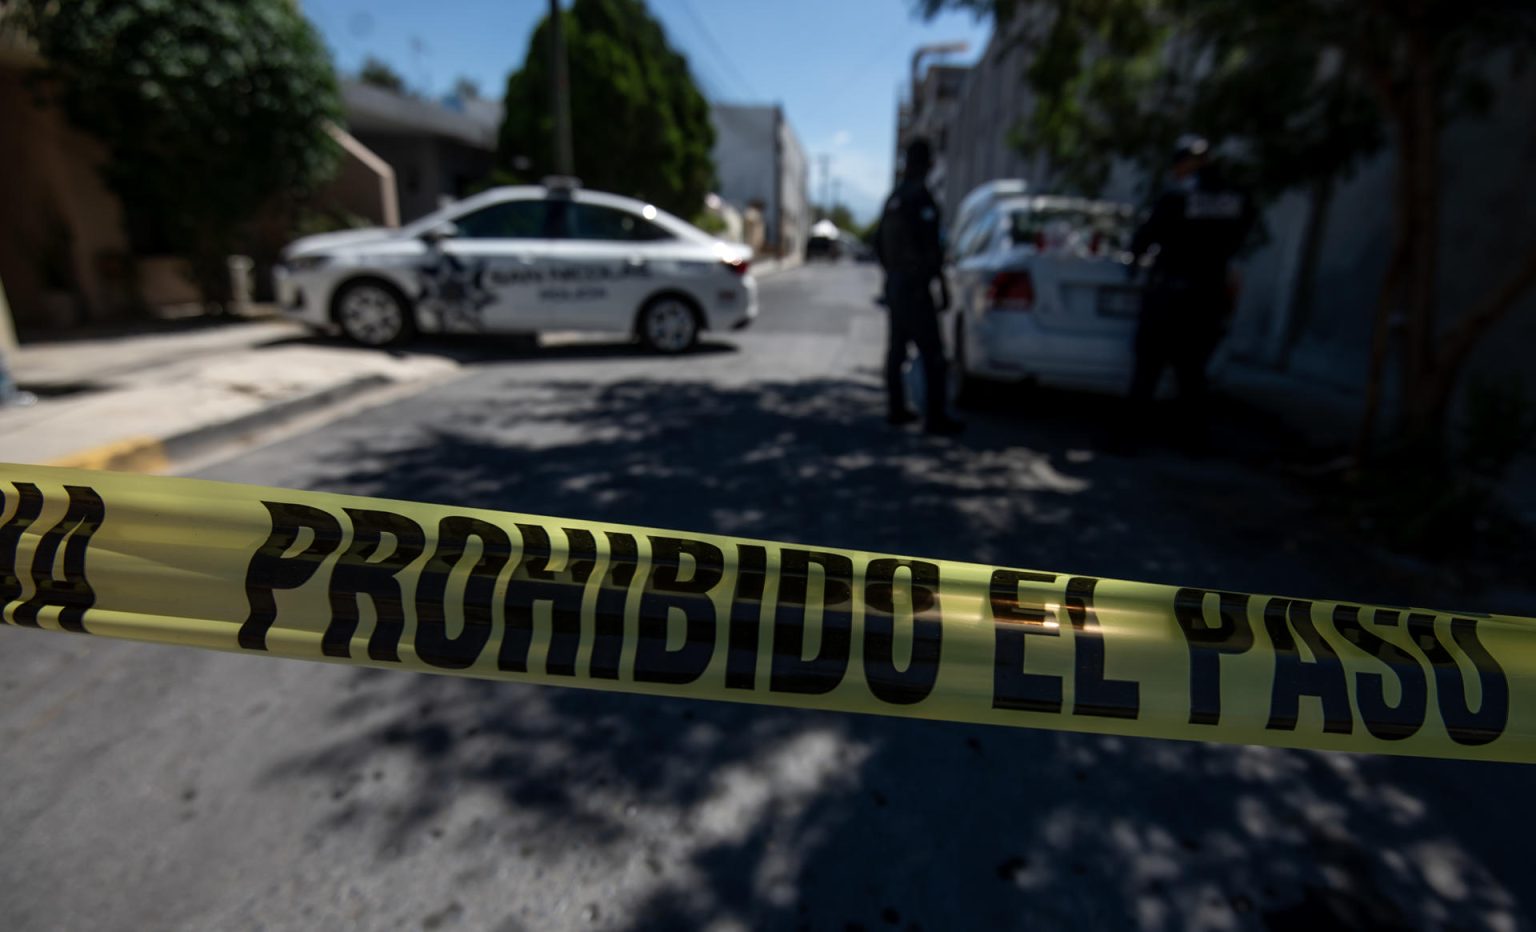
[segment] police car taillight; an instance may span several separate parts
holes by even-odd
[[[743,259],[723,259],[722,264],[726,266],[730,271],[739,277],[744,277],[750,269],[750,261]]]
[[[986,290],[987,303],[992,310],[1005,311],[1031,311],[1035,301],[1035,292],[1032,278],[1027,271],[1004,271],[996,274]]]

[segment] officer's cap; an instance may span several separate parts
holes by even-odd
[[[1184,134],[1177,140],[1173,155],[1172,161],[1176,163],[1183,160],[1193,158],[1201,158],[1209,154],[1210,146],[1208,140],[1201,136],[1194,134]]]

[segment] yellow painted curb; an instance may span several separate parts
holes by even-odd
[[[102,445],[49,461],[45,465],[58,467],[127,472],[152,473],[165,471],[171,463],[161,440],[150,437],[134,437]]]

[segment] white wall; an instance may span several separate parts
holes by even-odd
[[[1049,184],[1049,175],[1044,158],[1024,158],[1011,143],[1013,128],[1030,113],[1029,91],[1023,80],[1028,57],[1020,44],[1010,41],[1012,35],[995,32],[983,56],[972,69],[959,100],[954,107],[946,155],[945,189],[940,198],[951,212],[972,189],[988,181],[1005,178],[1024,178],[1033,190],[1045,190]],[[1020,28],[1024,17],[1014,19],[1014,29]]]
[[[807,158],[789,123],[785,120],[779,123],[778,134],[781,205],[781,238],[778,244],[783,255],[794,256],[803,254],[809,235],[809,229],[814,219],[808,195],[809,168]]]
[[[789,255],[799,254],[804,248],[812,218],[808,197],[808,164],[803,148],[778,106],[714,104],[711,109],[716,132],[714,155],[718,180],[717,194],[742,209],[755,199],[765,204],[765,237],[769,249],[781,248]]]
[[[717,192],[726,200],[743,209],[755,199],[764,203],[767,241],[772,243],[777,235],[777,209],[779,201],[779,187],[775,182],[775,132],[777,120],[774,107],[715,104],[710,107],[716,133],[713,152],[718,180]]]

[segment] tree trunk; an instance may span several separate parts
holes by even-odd
[[[1275,366],[1282,371],[1288,368],[1292,353],[1310,324],[1315,303],[1315,282],[1335,183],[1332,175],[1315,181],[1310,191],[1309,214],[1302,236],[1301,254],[1297,269],[1295,285],[1280,354]]]
[[[1404,451],[1422,454],[1424,465],[1442,464],[1447,458],[1445,454],[1447,443],[1446,430],[1450,406],[1456,385],[1454,374],[1427,368],[1404,412],[1404,430],[1401,440]]]
[[[1412,179],[1419,140],[1410,121],[1397,101],[1384,95],[1383,106],[1396,122],[1398,129],[1392,192],[1392,222],[1393,240],[1375,309],[1371,346],[1361,419],[1357,432],[1353,457],[1357,465],[1364,465],[1371,456],[1375,445],[1387,360],[1390,350],[1395,314],[1411,259],[1412,233],[1415,226],[1415,206]]]
[[[1353,458],[1357,465],[1364,465],[1373,451],[1381,400],[1381,391],[1390,344],[1393,309],[1399,293],[1407,258],[1407,206],[1400,195],[1394,199],[1396,227],[1394,241],[1378,296],[1374,317],[1372,339],[1361,419],[1356,436]]]
[[[1407,161],[1412,223],[1408,231],[1408,265],[1404,297],[1405,310],[1400,373],[1401,404],[1398,428],[1399,439],[1421,449],[1435,450],[1451,388],[1434,366],[1438,276],[1438,249],[1440,184],[1439,161],[1440,124],[1434,59],[1423,34],[1415,30],[1407,41],[1410,58],[1408,96],[1405,112],[1414,142]]]
[[[1492,291],[1480,302],[1462,315],[1441,341],[1441,348],[1436,357],[1436,368],[1451,373],[1453,379],[1488,329],[1512,309],[1516,301],[1536,284],[1536,246],[1534,244],[1507,280]]]

